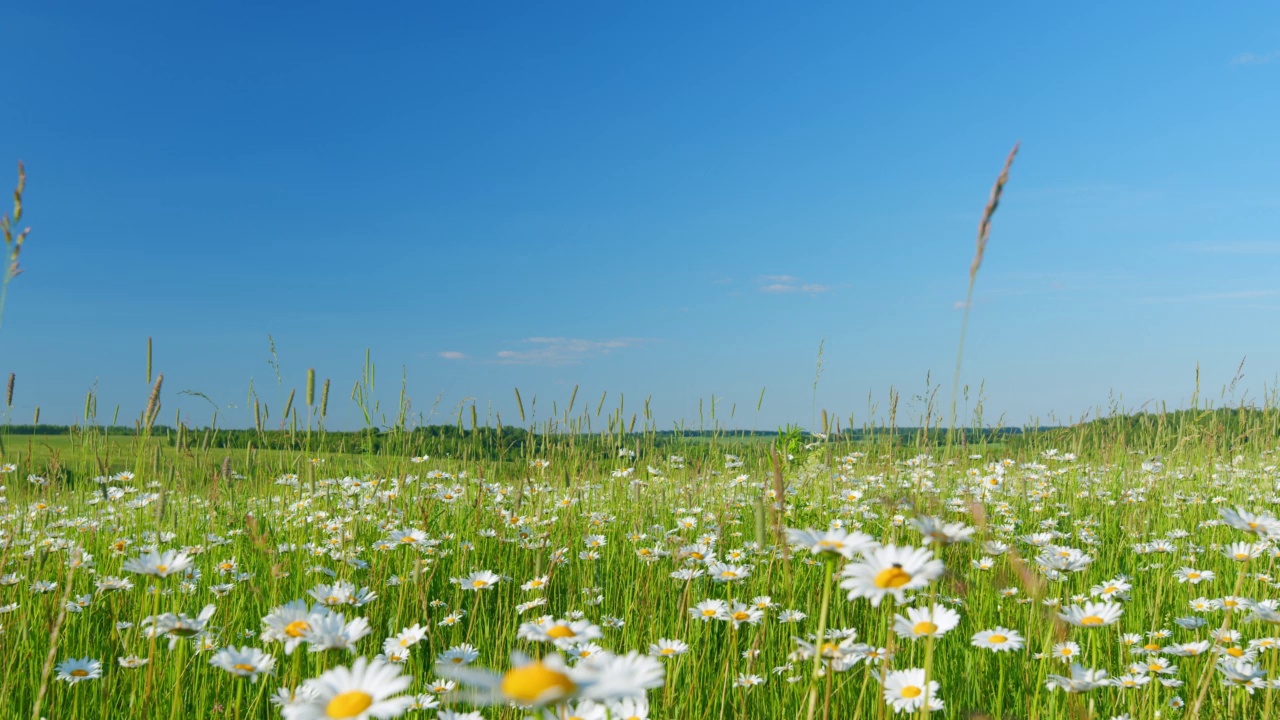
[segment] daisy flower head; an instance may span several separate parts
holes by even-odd
[[[1108,684],[1108,674],[1106,670],[1094,669],[1089,669],[1077,664],[1072,664],[1069,676],[1049,675],[1046,682],[1046,688],[1051,690],[1061,689],[1069,693],[1076,693],[1085,692]]]
[[[707,622],[714,619],[727,619],[729,611],[729,605],[726,601],[718,599],[708,599],[698,603],[693,607],[689,608],[689,612],[692,618]]]
[[[518,706],[535,708],[576,699],[608,702],[629,699],[642,699],[648,689],[662,686],[664,670],[660,660],[632,652],[624,656],[596,653],[569,667],[557,653],[536,661],[517,653],[513,655],[513,669],[501,674],[474,668],[442,666],[438,668],[442,675],[451,676],[469,687],[462,699],[477,705],[488,705],[512,703]]]
[[[921,533],[928,543],[951,544],[971,541],[976,529],[958,522],[954,523],[947,523],[938,518],[930,517],[919,517],[911,520],[909,524]]]
[[[1245,510],[1238,506],[1233,509],[1223,507],[1219,509],[1219,513],[1227,524],[1236,529],[1247,533],[1265,536],[1280,536],[1280,520],[1271,515],[1263,514],[1256,514]]]
[[[763,618],[764,613],[756,607],[735,601],[727,611],[727,615],[724,619],[731,622],[736,630],[743,623],[754,625],[758,623]]]
[[[274,609],[266,616],[262,618],[263,627],[260,633],[260,638],[264,643],[283,642],[286,655],[291,654],[301,644],[307,640],[307,636],[321,619],[331,614],[327,607],[317,604],[309,607],[305,601],[296,600]]]
[[[1266,546],[1262,544],[1249,543],[1245,542],[1236,542],[1228,545],[1222,549],[1222,554],[1227,558],[1236,562],[1245,562],[1258,557],[1266,550]]]
[[[786,530],[788,543],[796,547],[808,550],[811,554],[818,555],[840,556],[847,560],[857,554],[876,547],[878,543],[869,535],[858,532],[852,532],[842,529],[831,529],[821,533],[812,529],[798,529],[790,528]]]
[[[399,646],[407,648],[415,645],[425,639],[427,635],[427,630],[423,629],[420,624],[416,624],[411,627],[407,627],[403,629],[392,638]]]
[[[573,645],[601,638],[603,633],[600,627],[588,620],[567,620],[537,621],[522,624],[518,630],[519,637],[528,640],[551,643],[562,650],[567,650]]]
[[[707,569],[708,575],[713,581],[719,583],[730,583],[744,580],[750,576],[751,568],[747,565],[736,565],[725,563],[716,562],[709,565]]]
[[[1120,600],[1126,600],[1128,597],[1128,592],[1132,589],[1132,585],[1126,580],[1122,578],[1116,578],[1106,582],[1096,585],[1091,589],[1090,594],[1095,597],[1102,597],[1108,599],[1114,598]]]
[[[170,650],[182,639],[195,637],[203,633],[208,622],[216,611],[216,606],[208,603],[194,619],[183,613],[176,614],[168,613],[148,618],[143,621],[146,637],[165,635],[170,638]]]
[[[1097,627],[1111,625],[1118,621],[1124,611],[1120,604],[1108,601],[1098,602],[1089,601],[1082,606],[1073,606],[1066,608],[1064,612],[1058,613],[1059,617],[1071,624],[1078,627]]]
[[[355,652],[357,642],[372,632],[367,620],[362,617],[356,617],[348,623],[342,613],[331,613],[323,616],[318,616],[313,620],[311,628],[304,633],[303,638],[310,646],[310,652],[317,653],[332,649],[344,649],[350,652]]]
[[[549,580],[549,576],[539,576],[521,585],[521,590],[528,591],[541,590],[545,588]]]
[[[537,660],[513,652],[511,669],[501,674],[477,668],[440,665],[436,667],[442,676],[462,683],[467,689],[459,693],[459,700],[482,706],[512,703],[520,707],[535,708],[568,700],[580,694],[585,679],[579,669],[568,667],[559,654],[552,654]]]
[[[176,573],[181,573],[191,566],[193,560],[184,552],[173,550],[167,550],[162,553],[152,550],[126,561],[122,566],[125,571],[163,578]]]
[[[1024,645],[1024,640],[1017,631],[999,626],[991,630],[984,630],[974,635],[972,639],[972,646],[986,648],[995,652],[1014,651],[1021,650]]]
[[[1052,652],[1053,656],[1061,660],[1069,662],[1080,655],[1080,647],[1077,643],[1070,641],[1066,641],[1055,644],[1052,648]]]
[[[840,587],[848,591],[847,597],[850,601],[862,596],[868,598],[873,607],[878,607],[885,596],[891,595],[899,602],[905,601],[905,592],[926,587],[934,580],[941,576],[945,568],[941,560],[935,559],[932,551],[927,548],[900,547],[889,545],[865,552],[862,560],[849,563],[842,569]]]
[[[1251,612],[1250,616],[1246,620],[1250,622],[1262,622],[1270,624],[1280,624],[1280,612],[1275,601],[1250,601],[1245,605]]]
[[[209,663],[239,677],[248,677],[252,682],[256,683],[260,674],[270,674],[274,671],[275,658],[256,648],[246,646],[238,648],[225,648],[216,652]]]
[[[437,656],[437,663],[451,665],[467,665],[479,658],[480,653],[473,645],[464,644],[448,648]]]
[[[1205,570],[1199,570],[1189,567],[1182,567],[1174,573],[1175,578],[1181,583],[1197,584],[1214,580],[1216,575],[1213,571]]]
[[[1222,676],[1222,682],[1224,686],[1245,688],[1251,696],[1256,690],[1268,687],[1266,670],[1255,665],[1251,662],[1224,658],[1217,663],[1217,667]]]
[[[578,669],[587,674],[589,680],[583,694],[590,699],[607,702],[621,701],[629,699],[636,700],[644,698],[646,691],[664,686],[665,669],[660,660],[646,655],[633,651],[623,655],[600,654],[586,660],[578,665]]]
[[[387,719],[401,715],[416,699],[410,695],[398,695],[410,686],[412,679],[401,674],[399,667],[376,659],[370,661],[358,657],[352,666],[334,668],[313,679],[307,680],[292,701],[281,707],[284,720],[365,720],[369,718]]]
[[[894,631],[899,637],[913,639],[929,637],[940,637],[958,625],[961,617],[957,612],[949,608],[941,606],[934,607],[908,608],[905,615],[894,617]]]
[[[464,578],[459,579],[459,585],[463,591],[478,591],[493,588],[501,579],[502,577],[488,570],[474,572]]]
[[[679,640],[662,638],[656,643],[649,645],[649,654],[654,657],[663,658],[669,658],[678,656],[687,653],[689,649],[687,643]]]
[[[83,658],[66,660],[56,666],[57,678],[71,684],[92,680],[101,677],[102,667],[100,662],[92,658],[87,657]]]
[[[891,705],[895,713],[916,712],[934,697],[940,688],[939,683],[931,680],[926,684],[926,673],[924,669],[915,668],[890,672],[882,681],[884,700]]]

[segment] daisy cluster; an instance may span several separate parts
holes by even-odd
[[[276,458],[302,467],[255,480],[251,469],[230,489],[123,470],[76,484],[39,472],[13,490],[0,488],[0,651],[20,700],[45,702],[60,717],[95,716],[121,691],[132,697],[139,718],[158,703],[174,714],[380,719],[420,713],[442,718],[595,718],[831,717],[937,713],[942,717],[1064,712],[1085,695],[1099,717],[1151,717],[1189,711],[1199,717],[1266,717],[1278,690],[1280,522],[1272,512],[1280,479],[1271,451],[1191,467],[1133,454],[1122,462],[1087,462],[1070,452],[1037,450],[1021,460],[837,450],[837,444],[817,436],[789,456],[622,445],[589,457],[581,448],[494,464],[434,461],[426,451],[380,459],[384,472],[331,476],[348,458]]]

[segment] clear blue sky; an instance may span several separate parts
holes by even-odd
[[[0,333],[0,372],[18,372],[14,420],[75,421],[95,383],[106,420],[117,403],[129,423],[145,404],[144,341],[156,338],[156,369],[165,374],[163,422],[179,408],[197,425],[209,421],[208,404],[178,392],[199,389],[224,406],[221,423],[245,426],[249,379],[276,413],[309,367],[334,380],[334,424],[357,424],[349,389],[372,347],[384,403],[394,404],[403,367],[415,409],[445,421],[466,397],[514,422],[513,386],[538,399],[541,418],[579,383],[580,402],[625,393],[628,415],[649,394],[659,421],[697,420],[699,397],[738,405],[734,426],[810,423],[817,346],[827,339],[817,404],[862,421],[893,385],[911,412],[930,372],[946,406],[976,221],[1001,162],[1015,139],[1023,142],[978,283],[963,381],[986,384],[988,419],[1073,418],[1118,394],[1129,408],[1151,400],[1186,403],[1200,362],[1206,394],[1215,398],[1246,355],[1244,389],[1256,398],[1280,371],[1280,9],[1272,2],[1020,3],[407,3],[65,3],[9,3],[4,10],[4,110],[0,115],[0,181],[12,185],[11,161],[27,162],[30,239]],[[268,365],[268,333],[277,341],[283,388]]]

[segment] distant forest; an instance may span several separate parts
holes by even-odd
[[[179,450],[254,449],[326,453],[359,453],[510,458],[528,454],[534,456],[550,445],[560,446],[576,437],[581,444],[620,447],[638,444],[675,453],[714,444],[730,452],[735,444],[745,448],[758,443],[777,444],[790,448],[820,440],[819,436],[794,426],[775,430],[693,430],[683,429],[585,433],[535,431],[511,426],[466,428],[451,424],[389,429],[369,428],[355,431],[200,428],[155,425],[149,431],[150,437],[166,441]],[[958,429],[951,434],[944,428],[898,427],[870,427],[843,430],[826,438],[831,442],[854,444],[885,443],[901,446],[937,447],[952,442],[961,445],[1010,443],[1068,447],[1073,442],[1121,438],[1158,445],[1164,436],[1185,436],[1190,428],[1203,438],[1217,439],[1233,445],[1280,437],[1280,409],[1225,408],[1209,410],[1187,410],[1114,416],[1070,426],[1042,426]],[[136,426],[27,425],[0,426],[0,436],[13,438],[85,435],[133,437],[149,432]]]

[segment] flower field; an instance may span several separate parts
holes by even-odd
[[[1184,426],[1123,434],[1104,425],[1025,434],[1010,442],[930,443],[930,435],[805,436],[803,445],[729,434],[684,440],[647,433],[548,433],[499,459],[389,444],[375,453],[323,453],[175,448],[145,434],[117,444],[92,429],[44,459],[13,435],[5,440],[0,656],[6,707],[12,717],[557,718],[595,719],[796,717],[1213,718],[1275,716],[1280,619],[1275,562],[1280,522],[1267,512],[1279,501],[1273,411],[1256,415],[1252,444],[1233,447]]]

